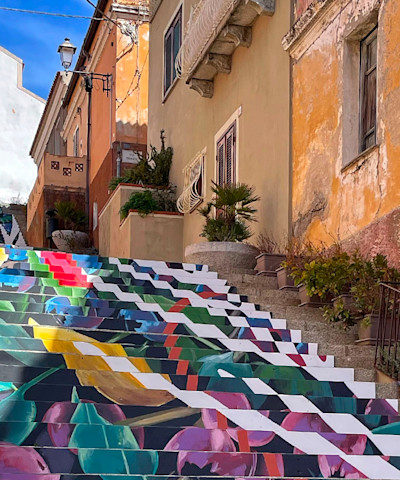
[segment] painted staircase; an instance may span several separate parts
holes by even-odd
[[[349,478],[400,479],[400,422],[398,400],[378,398],[384,393],[372,382],[358,381],[353,368],[337,366],[344,351],[338,349],[339,357],[323,353],[337,344],[318,333],[315,311],[298,311],[289,294],[284,298],[260,281],[259,294],[250,293],[272,307],[263,312],[206,266],[85,256],[3,246],[0,251],[0,480],[121,480],[194,479],[224,477],[241,479],[270,478]],[[238,288],[258,288],[256,280],[242,277]]]

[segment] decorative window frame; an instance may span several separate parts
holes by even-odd
[[[183,169],[184,179],[184,187],[182,193],[177,200],[177,208],[180,213],[191,213],[204,201],[205,193],[205,170],[207,149],[205,147],[201,152],[197,153],[190,163]],[[202,178],[201,187],[201,191],[198,191],[198,182],[200,178]]]
[[[214,181],[217,182],[218,178],[218,163],[217,159],[218,155],[218,152],[217,148],[219,140],[221,139],[225,132],[227,132],[231,125],[236,122],[236,130],[235,153],[235,168],[234,175],[236,184],[239,180],[239,165],[240,159],[239,155],[240,149],[240,123],[239,119],[242,114],[242,106],[240,106],[229,118],[217,132],[214,137],[214,157],[215,161],[214,172]]]

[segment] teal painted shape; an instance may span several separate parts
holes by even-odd
[[[86,474],[99,474],[103,480],[125,479],[124,475],[120,477],[114,475],[123,475],[136,474],[140,475],[155,474],[158,466],[158,453],[154,451],[148,452],[141,451],[136,439],[129,427],[125,426],[118,426],[118,428],[105,428],[113,425],[99,415],[94,404],[80,402],[77,407],[70,421],[71,424],[77,424],[71,436],[69,447],[78,450],[78,456],[81,467]]]

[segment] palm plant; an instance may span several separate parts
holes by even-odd
[[[241,242],[251,237],[252,233],[246,222],[256,221],[255,216],[257,211],[252,205],[260,199],[254,193],[254,188],[242,183],[219,186],[214,181],[211,189],[214,194],[214,199],[203,208],[197,211],[206,219],[201,236],[207,238],[208,241],[225,242]],[[212,213],[215,209],[215,218]]]

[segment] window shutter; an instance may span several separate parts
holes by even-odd
[[[234,127],[232,127],[226,136],[226,183],[230,185],[230,184],[234,183]]]
[[[165,91],[167,91],[171,85],[172,81],[172,34],[170,33],[167,37],[165,43]]]
[[[217,184],[222,186],[224,183],[224,171],[225,143],[225,137],[223,137],[219,142],[217,146]]]
[[[362,151],[372,146],[376,143],[376,128],[377,84],[377,30],[375,29],[366,39],[361,42],[361,126],[360,130],[361,134],[361,139],[360,146]]]

